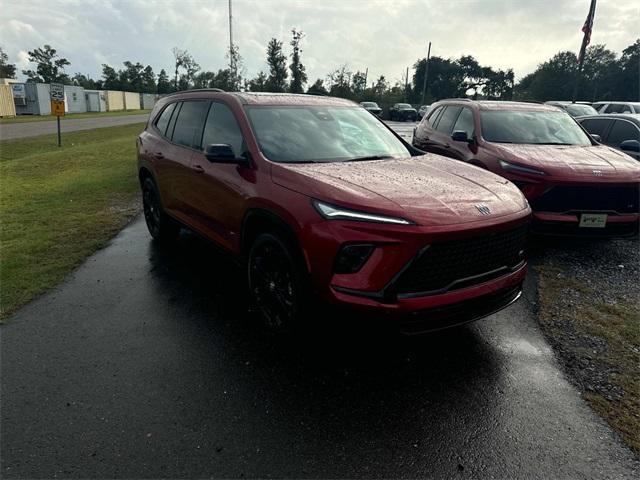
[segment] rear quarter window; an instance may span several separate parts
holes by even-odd
[[[176,104],[172,103],[165,108],[161,113],[157,119],[155,123],[156,128],[159,130],[162,135],[165,135],[167,127]]]

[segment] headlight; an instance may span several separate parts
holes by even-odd
[[[313,204],[318,211],[325,219],[366,221],[369,222],[383,223],[405,225],[410,225],[414,222],[398,217],[392,217],[369,213],[346,209],[315,200]]]
[[[503,160],[499,160],[500,166],[505,170],[514,172],[519,173],[524,173],[538,175],[546,175],[546,173],[542,171],[531,168],[518,165],[507,162]]]

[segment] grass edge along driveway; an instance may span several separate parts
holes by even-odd
[[[103,112],[93,112],[75,113],[67,114],[61,117],[62,121],[66,120],[77,119],[98,118],[105,117],[124,116],[146,114],[150,113],[151,109],[146,109],[142,110],[127,110]],[[18,115],[20,116],[0,118],[0,125],[20,123],[29,123],[47,121],[52,121],[56,120],[56,117],[52,115]]]
[[[68,133],[63,148],[57,148],[55,135],[45,135],[31,138],[0,141],[0,322],[17,309],[63,280],[72,270],[91,254],[106,244],[139,210],[139,192],[136,169],[135,138],[145,125],[141,123]]]

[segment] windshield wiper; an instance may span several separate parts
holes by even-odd
[[[537,143],[537,145],[574,145],[570,143],[554,142],[544,142],[542,143]]]
[[[374,160],[378,160],[392,158],[394,157],[391,155],[370,155],[372,156],[368,156],[358,157],[350,159],[344,160],[346,162],[367,161]]]

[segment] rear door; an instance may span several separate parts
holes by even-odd
[[[430,150],[438,154],[454,158],[457,158],[457,153],[451,149],[453,141],[451,138],[454,126],[462,110],[462,106],[448,105],[440,116],[435,127],[431,137],[432,148]]]
[[[203,125],[210,103],[205,100],[185,100],[176,107],[168,124],[166,132],[166,140],[163,151],[157,161],[163,165],[162,174],[158,180],[161,185],[166,210],[190,224],[193,213],[193,206],[190,201],[190,178],[192,174],[191,165],[191,157],[200,147]]]
[[[229,144],[238,158],[246,154],[246,145],[238,122],[230,108],[225,103],[213,101],[207,115],[202,136],[202,148],[192,156],[192,168],[194,172],[190,185],[190,193],[199,229],[225,247],[232,250],[236,248],[240,238],[239,233],[241,225],[244,201],[250,190],[253,177],[249,168],[233,163],[220,163],[210,162],[204,155],[204,148],[210,144]]]

